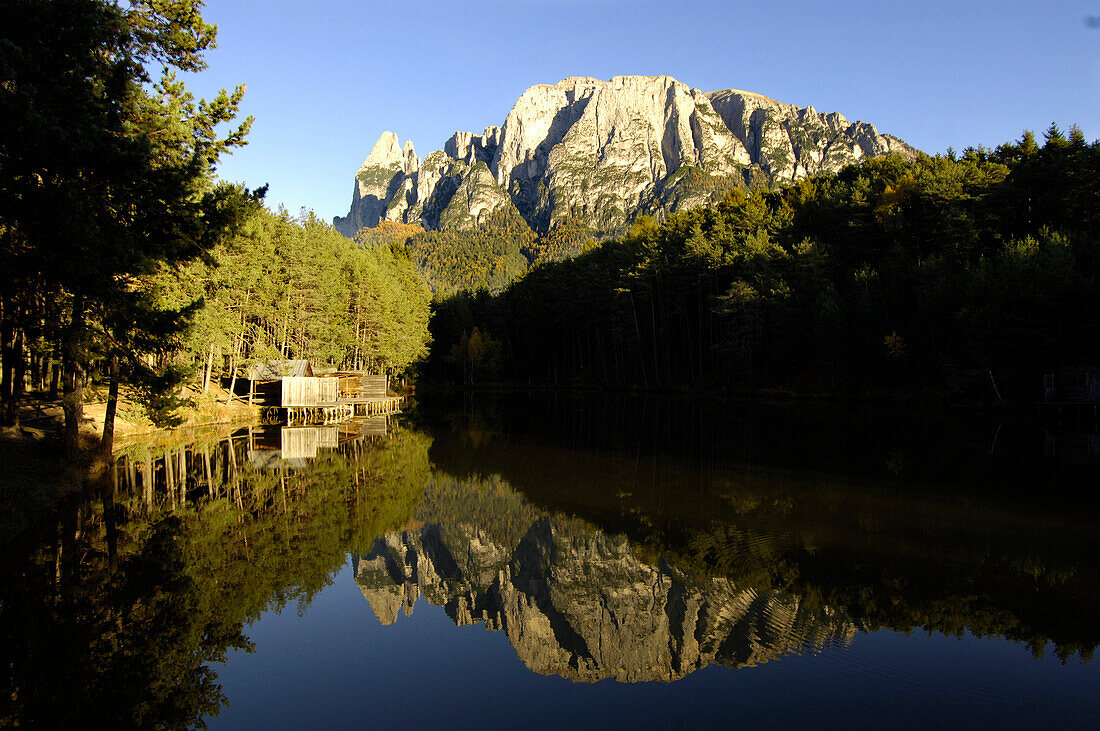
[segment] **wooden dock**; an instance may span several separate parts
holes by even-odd
[[[403,398],[388,395],[388,379],[386,375],[372,374],[355,371],[340,371],[316,374],[308,360],[273,361],[254,365],[249,374],[249,404],[257,403],[263,407],[263,420],[273,422],[282,420],[284,413],[287,424],[330,424],[356,417],[383,416],[399,412]]]
[[[309,403],[285,406],[288,423],[313,423],[318,422],[326,424],[333,423],[360,416],[373,416],[394,414],[400,411],[402,397],[367,398],[363,397],[342,398],[330,403]]]

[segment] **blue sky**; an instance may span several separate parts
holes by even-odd
[[[704,91],[734,87],[868,122],[930,153],[1016,139],[1024,129],[1044,130],[1053,120],[1065,128],[1076,121],[1090,140],[1100,138],[1100,28],[1089,27],[1085,18],[1100,15],[1100,0],[845,2],[765,0],[685,3],[602,0],[530,0],[455,2],[312,2],[273,0],[208,0],[203,17],[219,25],[218,48],[208,54],[209,69],[188,79],[189,87],[202,97],[243,82],[248,86],[242,111],[256,118],[249,145],[222,162],[221,177],[255,186],[269,183],[268,204],[310,208],[327,220],[348,212],[354,174],[383,130],[413,141],[420,156],[440,147],[455,130],[481,131],[487,125],[500,124],[519,95],[529,86],[580,74],[602,78],[628,74],[667,74]]]

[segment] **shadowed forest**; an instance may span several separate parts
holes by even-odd
[[[503,291],[461,292],[435,302],[432,324],[433,348],[425,373],[444,380],[578,386],[783,388],[803,392],[860,392],[868,389],[923,390],[994,399],[993,383],[1010,399],[1035,400],[1041,373],[1098,362],[1100,246],[1094,224],[1100,212],[1100,143],[1088,143],[1076,126],[1066,135],[1052,124],[1039,146],[1031,133],[993,150],[970,149],[960,156],[883,157],[778,189],[734,190],[721,205],[673,214],[663,223],[641,218],[625,236],[589,246],[572,260],[538,265]]]

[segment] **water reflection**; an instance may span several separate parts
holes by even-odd
[[[600,401],[553,402],[457,411],[417,429],[378,419],[318,428],[257,427],[176,445],[131,447],[105,477],[94,498],[65,507],[51,523],[0,553],[0,664],[5,670],[0,715],[9,724],[175,726],[200,723],[227,703],[215,673],[231,649],[251,647],[245,628],[271,610],[307,607],[352,555],[353,579],[366,601],[361,612],[391,626],[421,599],[442,608],[455,625],[481,624],[504,635],[526,669],[576,681],[675,681],[709,665],[744,668],[837,646],[858,646],[864,632],[925,630],[1011,640],[1039,655],[1052,645],[1059,657],[1089,659],[1100,640],[1097,514],[1089,493],[1073,492],[1060,463],[1018,470],[1022,450],[999,451],[1024,442],[1023,432],[1000,427],[992,462],[984,429],[965,439],[946,427],[849,422],[834,414],[801,422],[788,413],[738,415],[642,404],[641,413]],[[386,663],[365,646],[362,659]],[[1043,432],[1033,438],[1041,458]]]
[[[980,434],[956,423],[885,415],[810,412],[803,423],[790,409],[763,407],[741,411],[719,404],[631,401],[609,407],[605,401],[555,398],[540,410],[530,401],[518,412],[510,400],[452,415],[450,428],[436,432],[431,454],[435,467],[463,479],[496,474],[544,512],[571,516],[628,538],[634,551],[654,566],[669,566],[690,576],[729,579],[736,587],[797,598],[800,608],[850,620],[859,629],[922,630],[1005,638],[1023,643],[1038,657],[1053,643],[1057,656],[1090,658],[1100,639],[1100,626],[1090,609],[1100,598],[1100,532],[1096,527],[1095,471],[1067,471],[1064,462],[1042,462],[1043,432],[1016,425],[1000,428],[1001,454],[990,454]],[[549,433],[557,423],[564,439]]]
[[[213,670],[230,649],[251,647],[243,628],[266,611],[294,604],[304,608],[345,563],[347,552],[408,521],[428,477],[427,436],[407,430],[371,437],[369,427],[338,443],[307,462],[265,461],[261,470],[247,456],[280,432],[256,429],[211,436],[189,444],[131,448],[104,478],[95,498],[61,510],[55,522],[4,550],[0,596],[0,653],[6,686],[0,694],[0,716],[7,724],[52,727],[180,727],[199,724],[227,703]]]
[[[723,577],[695,577],[661,560],[655,565],[640,559],[625,536],[608,534],[573,521],[538,517],[517,543],[501,542],[485,524],[430,524],[378,538],[369,554],[354,557],[354,579],[381,624],[393,624],[401,611],[408,615],[419,597],[443,608],[458,627],[483,622],[487,628],[504,632],[520,660],[532,671],[588,683],[611,677],[620,682],[673,681],[714,662],[733,668],[757,665],[791,651],[815,651],[827,644],[847,644],[857,632],[855,624],[832,608],[807,609],[796,595],[741,586]]]

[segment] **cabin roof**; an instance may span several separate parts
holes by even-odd
[[[254,381],[269,381],[278,380],[284,377],[310,377],[314,375],[309,361],[305,359],[295,359],[293,360],[273,360],[254,364],[249,370],[249,378]]]

